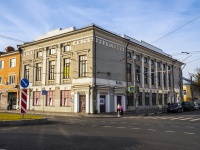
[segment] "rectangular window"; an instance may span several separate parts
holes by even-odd
[[[144,67],[144,84],[148,84],[148,68]]]
[[[36,56],[38,57],[42,57],[42,51],[38,51]]]
[[[49,78],[47,79],[51,80],[55,80],[55,61],[49,61]]]
[[[41,81],[42,71],[42,64],[40,63],[36,63],[36,81]]]
[[[29,66],[28,65],[24,65],[24,78],[29,79]]]
[[[64,52],[72,50],[71,49],[71,45],[68,45],[64,46]]]
[[[163,105],[162,100],[162,94],[158,94],[158,97],[159,105]]]
[[[165,87],[166,85],[166,75],[167,74],[163,73],[163,83]]]
[[[151,64],[153,67],[154,64],[154,60],[151,60]]]
[[[0,69],[3,69],[4,67],[4,60],[0,60]]]
[[[131,64],[128,63],[127,66],[127,81],[129,82],[133,81],[131,79]]]
[[[163,66],[164,70],[166,67],[166,65],[164,63]]]
[[[168,70],[171,70],[171,68],[172,67],[168,66]]]
[[[164,95],[164,105],[167,105],[167,96],[169,95],[165,94]]]
[[[86,55],[82,55],[80,56],[79,57],[79,77],[86,77],[87,75],[87,59]]]
[[[156,105],[156,93],[152,93],[152,105]]]
[[[138,95],[138,105],[141,106],[142,106],[142,92],[139,92]]]
[[[148,58],[146,57],[144,57],[144,63],[148,63]]]
[[[71,91],[67,90],[62,90],[61,93],[61,106],[63,106],[70,107],[71,105]]]
[[[10,59],[10,68],[16,67],[16,60],[17,59],[14,58]]]
[[[128,106],[134,106],[133,95],[133,93],[128,93],[127,100],[128,98]]]
[[[157,73],[158,77],[158,86],[161,86],[161,76],[160,78],[161,73],[159,72]]]
[[[171,74],[168,74],[169,80],[168,78],[169,82],[169,87],[171,87]]]
[[[70,58],[65,58],[64,61],[63,74],[63,79],[66,79],[70,77]]]
[[[136,55],[136,61],[140,61],[140,55]]]
[[[55,48],[51,48],[50,50],[49,48],[49,55],[51,55],[55,54],[56,51]]]
[[[149,105],[149,93],[145,93],[145,105]]]
[[[47,91],[46,94],[47,94],[46,97],[46,106],[54,106],[55,105],[54,98],[54,91]]]
[[[157,62],[157,67],[160,68],[160,62]]]
[[[155,80],[154,75],[154,69],[151,69],[151,84],[154,85],[155,84],[154,81]]]
[[[3,78],[4,77],[0,76],[0,84],[3,84]]]
[[[9,78],[9,84],[15,84],[15,75],[10,75]]]
[[[38,106],[42,104],[40,104],[41,98],[41,92],[39,91],[35,91],[37,92],[33,92],[33,106]]]
[[[136,77],[137,83],[140,83],[140,66],[136,65]]]
[[[131,53],[129,52],[127,52],[127,58],[131,58]]]

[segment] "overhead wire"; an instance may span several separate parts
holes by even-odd
[[[200,16],[199,16],[194,19],[181,26],[174,30],[163,36],[156,40],[151,43],[152,44],[160,40],[173,33],[187,25],[191,23],[200,18]]]

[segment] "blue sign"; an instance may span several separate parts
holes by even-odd
[[[29,86],[29,82],[28,79],[24,78],[20,81],[20,83],[23,88],[27,88]]]
[[[46,90],[42,90],[42,95],[46,95]]]

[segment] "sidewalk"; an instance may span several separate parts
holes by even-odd
[[[48,116],[64,116],[77,117],[81,117],[98,118],[118,118],[117,112],[105,113],[92,114],[80,113],[63,112],[50,112],[34,111],[29,111],[28,109],[27,114],[31,114],[34,115],[32,114],[42,115],[46,116],[48,119]],[[165,112],[164,111],[158,110],[150,110],[142,111],[138,111],[138,115],[135,110],[132,111],[128,111],[124,112],[124,116],[138,116],[136,115],[143,116],[147,116],[160,114]],[[1,110],[0,108],[0,113],[20,113],[20,110],[12,110],[6,111],[8,110]]]

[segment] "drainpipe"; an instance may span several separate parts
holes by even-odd
[[[93,87],[92,85],[93,93],[93,100],[91,104],[93,109],[92,108],[91,113],[94,113],[94,110],[97,110],[96,106],[97,104],[97,89],[96,85],[97,87],[96,82],[96,36],[95,29],[95,25],[93,25],[93,38],[94,36],[93,41],[93,52],[94,60],[93,58],[94,63],[93,70],[94,84],[92,82]]]
[[[127,55],[128,47],[130,40],[131,39],[125,39],[127,40],[127,44],[125,50],[125,61],[126,59],[125,66],[126,80],[126,98],[125,101],[126,99],[126,103],[127,105],[128,95],[128,77],[127,64]],[[127,107],[128,109],[128,104]]]

